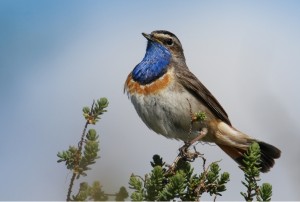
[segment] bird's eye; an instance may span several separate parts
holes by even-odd
[[[169,38],[165,40],[165,43],[170,46],[173,45],[173,40],[170,38]]]

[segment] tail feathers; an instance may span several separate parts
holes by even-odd
[[[261,155],[261,162],[262,172],[267,172],[274,166],[275,162],[274,160],[279,158],[281,154],[281,151],[277,148],[274,146],[267,143],[258,141],[259,147],[260,145]]]
[[[281,153],[281,151],[277,148],[276,147],[264,142],[258,141],[256,142],[259,144],[261,152],[261,165],[260,163],[261,168],[261,172],[267,172],[273,167],[275,163],[275,159],[277,159],[280,157]],[[240,165],[242,166],[244,165],[243,158],[244,153],[247,151],[247,148],[240,148],[232,146],[224,145],[220,145],[218,144],[219,147],[232,158]]]
[[[254,139],[223,122],[219,122],[217,126],[218,130],[216,133],[216,142],[220,148],[232,158],[239,164],[243,166],[243,156],[245,152],[246,152],[248,148],[253,142],[257,142],[259,144],[261,152],[261,172],[267,172],[273,167],[275,163],[274,159],[278,159],[280,157],[281,151],[277,148],[267,143]]]

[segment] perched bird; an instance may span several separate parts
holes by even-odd
[[[207,132],[201,141],[215,143],[234,160],[241,165],[243,164],[242,157],[251,143],[256,142],[259,144],[261,151],[261,172],[267,172],[275,164],[274,160],[280,157],[281,151],[277,148],[269,144],[251,137],[239,131],[232,126],[227,114],[220,104],[207,88],[205,87],[189,69],[186,64],[182,46],[178,38],[171,32],[162,30],[154,31],[151,34],[141,33],[148,41],[145,55],[142,61],[136,65],[132,72],[128,76],[124,88],[140,117],[147,126],[155,132],[168,138],[180,140],[187,142],[198,136],[200,131],[204,128]],[[206,119],[202,121],[191,121],[191,112],[204,112]]]

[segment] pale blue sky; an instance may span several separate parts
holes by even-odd
[[[149,162],[153,154],[157,153],[164,157],[169,163],[175,158],[180,142],[166,139],[149,130],[141,121],[123,91],[123,85],[128,74],[144,55],[147,41],[142,37],[141,32],[150,32],[157,29],[166,29],[176,34],[183,45],[187,62],[192,72],[208,87],[221,103],[227,112],[234,126],[245,133],[278,146],[282,151],[282,156],[270,173],[262,175],[262,180],[270,182],[273,186],[273,200],[300,200],[299,187],[299,135],[300,129],[298,118],[300,111],[299,79],[300,71],[300,1],[125,1],[17,1],[1,0],[0,5],[0,73],[1,113],[0,120],[2,131],[0,147],[1,171],[0,200],[64,200],[71,175],[62,164],[56,164],[56,153],[78,142],[84,123],[81,110],[83,106],[91,104],[92,100],[104,96],[110,100],[109,109],[95,128],[100,134],[100,158],[94,166],[88,177],[81,179],[86,181],[100,180],[107,192],[114,193],[121,186],[127,186],[129,177],[132,172],[142,175],[151,170]],[[220,200],[243,200],[239,193],[243,189],[241,183],[243,175],[235,163],[217,147],[198,144],[197,148],[211,161],[222,159],[221,167],[232,174],[228,190]],[[199,167],[200,161],[194,165]]]

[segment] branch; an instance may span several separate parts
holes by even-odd
[[[71,197],[72,190],[74,183],[74,181],[79,172],[79,165],[81,157],[83,144],[84,138],[86,134],[86,131],[91,119],[87,119],[82,133],[81,138],[78,144],[78,147],[74,164],[75,164],[75,167],[74,167],[72,176],[70,182],[68,190],[67,197],[66,201],[70,201],[71,200],[70,195]],[[95,101],[93,101],[90,112],[88,113],[90,118],[93,114]],[[83,111],[87,109],[86,107]]]
[[[65,162],[67,169],[72,170],[73,172],[68,189],[67,196],[67,201],[71,201],[71,194],[75,179],[80,177],[80,175],[86,176],[85,170],[86,171],[90,169],[88,166],[94,163],[97,158],[98,158],[97,153],[99,150],[99,144],[98,137],[99,137],[94,129],[90,129],[87,133],[88,124],[95,124],[99,120],[101,115],[106,111],[105,109],[108,105],[108,101],[105,97],[97,100],[97,102],[93,101],[91,108],[87,107],[83,107],[83,115],[86,120],[82,134],[79,142],[78,143],[77,147],[71,146],[69,147],[68,151],[58,152],[57,156],[59,157],[58,163]],[[87,186],[83,183],[81,189],[77,195],[81,193],[85,193]],[[84,144],[84,154],[82,155],[83,146]]]

